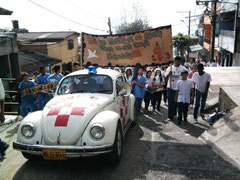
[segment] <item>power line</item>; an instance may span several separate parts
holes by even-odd
[[[104,30],[96,28],[86,25],[83,24],[71,19],[61,15],[47,8],[46,8],[43,6],[37,3],[30,0],[27,0],[30,2],[34,4],[39,7],[40,7],[45,10],[53,14],[55,14],[55,15],[60,17],[71,22],[87,28],[96,30],[104,32],[106,32],[106,30]]]
[[[81,10],[89,14],[90,15],[91,15],[99,19],[106,21],[106,19],[108,18],[97,15],[94,13],[87,11],[84,9],[80,7],[74,3],[70,2],[72,1],[67,1],[68,3],[69,4],[73,7],[79,9],[77,10]]]

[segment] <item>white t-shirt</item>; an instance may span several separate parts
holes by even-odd
[[[131,84],[132,80],[132,76],[128,76],[130,77],[128,79],[126,75],[125,76],[127,83]]]
[[[209,74],[210,73],[204,72],[204,74],[200,76],[198,72],[195,72],[193,75],[192,81],[195,83],[195,88],[202,93],[205,93],[206,89],[207,82],[210,82],[211,80],[211,75]]]
[[[4,100],[5,98],[5,93],[4,89],[1,78],[0,80],[0,100]]]
[[[191,89],[194,88],[194,85],[192,81],[190,80],[179,80],[177,83],[177,90],[179,91],[178,94],[178,102],[189,103],[190,103],[190,101]]]
[[[178,89],[177,88],[177,84],[178,80],[182,79],[181,78],[181,72],[188,70],[183,66],[181,65],[178,67],[177,67],[174,65],[172,65],[172,77],[170,78],[170,76],[169,75],[167,87],[170,88],[170,79],[171,79],[172,86],[171,88],[174,90]],[[166,76],[167,76],[171,70],[171,66],[169,66],[166,71],[165,77]]]
[[[212,63],[208,66],[213,67],[217,67],[217,64],[216,63]]]

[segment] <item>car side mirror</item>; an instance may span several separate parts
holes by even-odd
[[[122,96],[126,96],[130,95],[131,91],[131,88],[129,84],[124,82],[120,84],[119,87],[119,91],[118,95]]]
[[[124,96],[127,95],[127,90],[126,89],[122,89],[119,93],[120,96]]]

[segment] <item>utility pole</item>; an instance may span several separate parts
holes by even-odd
[[[190,34],[191,20],[191,11],[189,11],[189,15],[188,19],[189,17],[188,30],[188,35],[190,38]],[[190,47],[189,43],[190,43],[189,41],[188,45],[187,58],[187,62],[189,59]]]
[[[211,46],[211,51],[210,60],[211,62],[214,58],[215,43],[215,39],[216,23],[216,16],[217,4],[218,0],[208,0],[210,1],[202,0],[196,0],[196,4],[198,5],[202,4],[203,5],[208,6],[208,5],[209,2],[213,3],[213,9],[211,9],[212,15],[212,31]]]
[[[109,16],[108,18],[108,22],[109,30],[109,34],[112,35],[111,25],[111,21]]]
[[[214,58],[215,43],[215,39],[216,23],[216,18],[217,2],[219,0],[214,0],[213,3],[213,8],[212,23],[212,34],[211,49],[211,56],[210,60],[211,62]]]

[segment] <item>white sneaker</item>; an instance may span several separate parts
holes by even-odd
[[[166,121],[171,121],[173,120],[169,118],[168,117]]]

